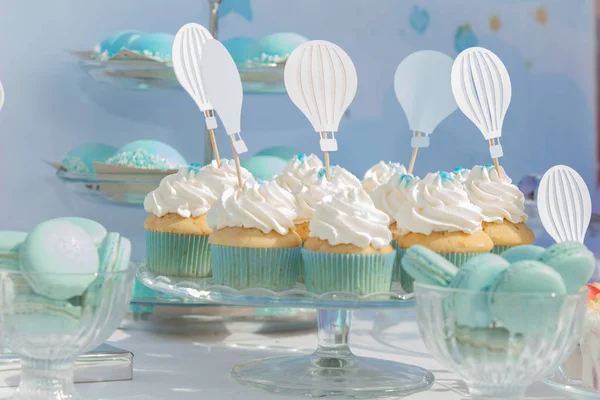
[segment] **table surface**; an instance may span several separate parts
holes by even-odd
[[[306,329],[288,332],[257,333],[244,331],[244,325],[229,324],[221,329],[205,329],[190,333],[155,332],[141,322],[115,332],[107,343],[134,352],[134,377],[133,381],[81,384],[77,385],[80,394],[89,399],[168,399],[179,400],[218,399],[271,400],[302,397],[268,393],[258,389],[241,386],[229,376],[229,372],[235,365],[250,360],[276,356],[312,353],[317,344],[316,329]],[[362,311],[355,314],[351,336],[351,347],[357,355],[387,359],[420,366],[429,369],[436,377],[436,382],[431,390],[404,397],[409,400],[455,400],[468,398],[464,395],[466,387],[458,377],[444,368],[431,357],[411,355],[378,342],[372,335],[374,313]],[[402,348],[426,352],[414,320],[408,319],[402,325],[406,327],[400,338]],[[547,400],[566,399],[561,394],[539,382],[529,389],[526,399]],[[0,398],[9,395],[15,389],[0,389]]]

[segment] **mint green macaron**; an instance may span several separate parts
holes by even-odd
[[[451,281],[458,272],[458,268],[444,257],[421,245],[414,245],[407,249],[405,254],[401,260],[402,268],[416,281],[424,284],[447,287]]]
[[[542,255],[545,251],[544,247],[533,245],[522,245],[518,246],[514,246],[504,252],[500,255],[509,262],[513,263],[526,260],[539,260]]]
[[[579,291],[585,283],[587,283],[593,274],[595,269],[595,258],[593,253],[582,244],[578,242],[561,242],[553,245],[547,248],[545,252],[539,257],[539,261],[551,267],[562,276],[568,293],[575,293]]]
[[[59,300],[64,300],[81,295],[94,280],[94,274],[98,272],[99,261],[98,252],[93,240],[87,232],[78,226],[64,220],[50,220],[37,225],[28,235],[19,250],[19,262],[24,277],[37,294]]]
[[[77,217],[63,217],[54,219],[57,221],[65,221],[73,224],[79,227],[88,233],[98,248],[107,234],[107,229],[101,224],[93,220],[85,218]]]
[[[553,330],[558,320],[563,301],[560,295],[564,295],[567,291],[561,275],[552,268],[540,262],[528,260],[513,264],[499,275],[489,293],[488,300],[490,309],[495,321],[499,323],[513,333],[532,334],[545,334]],[[553,293],[559,297],[552,297]]]

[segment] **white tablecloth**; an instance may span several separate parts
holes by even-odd
[[[227,332],[199,332],[191,334],[156,333],[143,330],[144,325],[140,323],[140,328],[131,328],[114,332],[108,343],[134,352],[134,379],[130,381],[86,384],[77,385],[79,392],[87,399],[168,399],[172,400],[225,399],[261,400],[295,398],[281,394],[271,394],[255,388],[241,386],[229,376],[229,372],[234,366],[242,362],[266,357],[309,353],[317,346],[316,330],[263,334],[242,332],[229,325]],[[404,398],[411,400],[455,400],[464,399],[465,384],[430,357],[411,356],[382,344],[374,339],[372,333],[372,313],[360,312],[354,320],[351,338],[352,348],[357,355],[393,360],[416,365],[429,369],[436,375],[436,383],[430,391],[414,394]],[[406,348],[415,351],[424,351],[415,322],[411,321],[406,324],[407,330],[401,339]],[[546,400],[565,399],[565,397],[540,383],[536,383],[529,390],[527,399]],[[0,389],[0,398],[10,394],[15,389]]]

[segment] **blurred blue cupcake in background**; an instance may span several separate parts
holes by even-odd
[[[136,30],[128,30],[124,31],[120,31],[110,36],[102,41],[97,49],[98,56],[103,59],[107,59],[113,57],[118,53],[124,48],[129,49],[132,42],[144,35],[144,33]]]
[[[136,168],[165,170],[185,167],[187,163],[183,156],[176,150],[172,147],[159,141],[151,140],[138,140],[125,145],[120,148],[116,151],[115,155],[106,161],[107,164],[126,167],[132,167]]]
[[[257,155],[245,160],[240,164],[245,168],[256,178],[264,180],[272,180],[277,175],[281,173],[285,167],[287,163],[280,158],[267,155]]]
[[[112,146],[100,143],[88,143],[75,148],[69,151],[62,161],[62,165],[68,172],[83,173],[95,173],[93,162],[104,163],[117,152],[117,148]]]
[[[141,36],[132,41],[129,45],[128,49],[132,51],[155,59],[159,61],[170,61],[172,57],[172,47],[174,39],[174,35],[167,33],[149,33]]]
[[[248,57],[250,61],[262,63],[277,63],[285,61],[293,51],[295,49],[302,44],[308,41],[309,39],[297,33],[284,32],[267,35],[255,42],[248,51]]]
[[[246,37],[234,37],[223,41],[223,44],[231,55],[234,60],[236,64],[242,64],[246,63],[249,59],[248,55],[251,47],[257,40],[252,38]]]

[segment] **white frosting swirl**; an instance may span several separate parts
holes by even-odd
[[[304,187],[309,186],[317,182],[319,170],[323,167],[323,163],[316,155],[312,154],[308,155],[302,154],[294,157],[286,166],[280,175],[275,178],[279,185],[287,189],[294,194],[299,193]]]
[[[310,237],[315,237],[328,242],[332,245],[349,244],[362,248],[371,246],[377,249],[382,248],[390,244],[391,240],[391,233],[389,229],[390,219],[386,214],[376,208],[368,194],[363,189],[348,189],[324,198],[316,207],[313,218],[309,225]]]
[[[363,188],[369,193],[371,193],[381,186],[388,182],[393,175],[398,173],[402,175],[407,173],[406,168],[402,164],[389,162],[380,161],[369,169],[366,172],[362,181]]]
[[[336,186],[341,188],[343,187],[355,189],[362,189],[362,184],[360,180],[353,174],[344,168],[340,166],[336,165],[331,168],[331,183]],[[326,172],[324,167],[319,173],[320,176],[325,176]]]
[[[147,195],[144,200],[144,207],[146,211],[161,217],[169,213],[175,213],[185,218],[201,216],[207,212],[217,199],[218,194],[212,189],[199,180],[194,169],[186,168],[182,168],[177,173],[169,175],[162,179],[158,187]]]
[[[205,185],[211,188],[216,193],[218,197],[228,188],[234,188],[238,187],[238,181],[237,172],[234,160],[224,159],[222,157],[220,169],[217,165],[216,161],[214,160],[209,164],[200,168],[198,164],[192,164],[187,168],[196,170],[197,178],[199,180]],[[242,167],[241,170],[242,179],[247,185],[255,181],[251,173],[246,169]]]
[[[323,175],[312,185],[303,187],[301,191],[296,196],[299,209],[296,222],[299,223],[308,221],[312,219],[316,207],[326,196],[335,194],[341,191],[349,189],[347,185],[340,180],[332,181],[328,181]]]
[[[260,184],[253,182],[247,183],[244,189],[229,188],[222,195],[207,214],[207,224],[212,230],[216,230],[229,227],[256,228],[266,234],[272,231],[285,235],[295,227],[294,222],[296,218],[296,203],[293,195],[273,181],[267,181]]]
[[[380,210],[384,211],[390,218],[395,223],[395,216],[403,204],[410,201],[411,197],[411,192],[416,186],[419,180],[419,178],[403,173],[396,173],[384,184],[380,186],[374,191],[370,195],[373,200],[376,207]]]
[[[505,219],[513,223],[523,223],[527,221],[527,215],[524,210],[525,205],[523,194],[507,175],[501,166],[501,177],[493,165],[486,165],[484,166],[475,166],[472,170],[465,184],[470,201],[481,208],[483,212],[485,222],[501,222]]]
[[[463,167],[457,167],[452,171],[452,176],[459,182],[463,184],[465,184],[470,174],[471,170]]]
[[[428,235],[435,231],[444,232],[444,231],[453,232],[461,231],[467,233],[473,233],[482,230],[483,217],[481,208],[473,204],[469,201],[467,193],[463,185],[447,172],[438,172],[429,174],[414,187],[411,192],[410,200],[404,204],[396,214],[396,221],[399,232],[403,234],[413,232]]]

